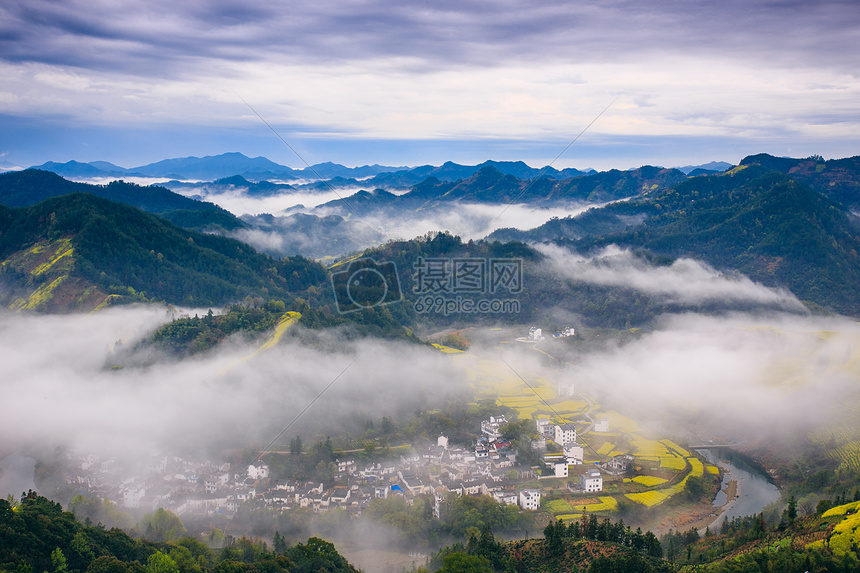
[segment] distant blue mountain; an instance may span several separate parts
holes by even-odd
[[[110,177],[120,178],[123,176],[142,175],[106,162],[83,163],[75,161],[71,161],[64,163],[58,163],[50,161],[38,166],[31,167],[34,169],[53,172],[63,177],[74,179],[111,178]]]
[[[556,169],[551,167],[533,168],[521,161],[486,161],[477,165],[463,165],[448,161],[441,166],[425,165],[413,168],[385,166],[376,164],[357,167],[347,167],[329,161],[301,169],[296,169],[276,163],[264,157],[250,158],[237,151],[214,156],[174,158],[127,169],[105,161],[97,161],[86,163],[71,161],[64,163],[48,162],[33,168],[53,172],[71,179],[139,177],[167,178],[179,181],[187,180],[212,181],[239,176],[250,182],[278,180],[309,180],[313,186],[318,179],[333,180],[334,186],[353,186],[360,180],[362,185],[407,188],[417,184],[430,177],[447,182],[469,178],[485,167],[491,167],[503,174],[526,180],[542,177],[559,180],[574,178],[596,173],[594,170]]]
[[[314,165],[310,168],[296,169],[275,163],[264,157],[250,158],[241,153],[233,152],[214,156],[174,158],[132,168],[124,168],[105,161],[96,161],[85,163],[70,161],[65,163],[47,162],[32,168],[56,173],[62,176],[77,179],[109,177],[117,178],[134,176],[139,177],[166,178],[178,180],[192,180],[213,181],[239,175],[249,181],[311,179],[340,177],[349,178],[367,178],[386,172],[409,169],[405,167],[388,167],[380,165],[349,167],[329,162]]]
[[[708,172],[712,173],[725,171],[735,165],[722,161],[712,161],[705,164],[695,166],[691,165],[675,168],[689,175],[694,171],[701,172],[701,174]]]

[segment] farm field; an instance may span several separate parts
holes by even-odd
[[[468,378],[476,392],[478,399],[495,399],[496,403],[515,410],[519,419],[552,419],[555,423],[572,422],[578,425],[578,442],[585,448],[585,465],[571,465],[569,482],[577,483],[582,470],[591,464],[605,462],[616,456],[627,454],[634,456],[634,475],[615,476],[603,471],[604,491],[595,503],[594,494],[565,493],[560,497],[545,498],[541,509],[559,519],[577,519],[583,512],[605,514],[617,511],[619,499],[625,499],[649,507],[657,506],[684,490],[690,476],[719,475],[719,469],[703,461],[682,446],[670,440],[652,437],[642,433],[636,421],[614,410],[605,410],[588,396],[581,394],[559,396],[559,386],[548,379],[519,372],[523,379],[515,375],[505,365],[486,361],[475,361],[468,364]],[[584,432],[589,420],[608,419],[609,432]],[[548,494],[559,489],[558,480],[550,480],[544,487],[539,479],[536,486]]]

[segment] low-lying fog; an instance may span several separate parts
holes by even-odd
[[[343,342],[334,331],[320,334],[311,345],[289,336],[274,348],[243,362],[256,346],[234,341],[209,354],[184,361],[165,360],[145,368],[106,369],[118,340],[127,345],[143,338],[168,317],[165,309],[151,306],[109,309],[95,314],[51,316],[6,313],[0,322],[0,359],[4,365],[2,392],[4,414],[0,419],[0,451],[7,453],[29,446],[69,445],[86,452],[140,454],[167,447],[207,451],[266,444],[320,394],[324,393],[283,439],[284,445],[295,435],[335,434],[358,427],[366,418],[407,414],[417,407],[427,409],[447,398],[463,399],[471,356],[487,360],[505,359],[522,377],[572,381],[610,408],[633,415],[643,427],[673,433],[785,438],[787,431],[803,432],[831,419],[841,402],[856,398],[860,353],[860,325],[847,319],[775,315],[769,317],[741,315],[720,318],[686,315],[665,317],[661,327],[624,346],[585,356],[577,365],[550,369],[542,365],[541,355],[525,345],[474,347],[466,356],[452,356],[422,347],[375,340]]]

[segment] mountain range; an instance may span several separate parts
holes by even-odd
[[[241,153],[233,152],[214,156],[174,158],[130,168],[126,168],[104,161],[59,163],[51,161],[30,168],[50,171],[71,179],[88,179],[133,177],[173,179],[179,181],[212,181],[239,175],[251,182],[270,180],[282,181],[299,180],[315,183],[341,177],[340,185],[351,186],[362,182],[368,186],[407,188],[431,177],[448,182],[467,178],[484,167],[493,167],[502,173],[522,179],[545,177],[552,179],[565,179],[595,173],[591,168],[583,171],[570,168],[559,170],[549,166],[533,168],[521,161],[488,161],[472,166],[448,162],[440,166],[426,165],[415,167],[368,165],[352,168],[330,162],[321,163],[300,169],[296,169],[276,163],[264,157],[250,158]],[[686,174],[696,169],[722,171],[732,166],[724,162],[712,162],[699,166],[686,166],[678,169]],[[15,168],[11,163],[6,169]]]
[[[159,186],[142,186],[122,181],[114,181],[106,185],[95,185],[70,181],[52,172],[33,169],[0,173],[0,204],[12,207],[30,206],[49,198],[74,193],[87,193],[139,208],[150,213],[156,214],[181,226],[202,231],[232,230],[246,226],[243,222],[227,211],[211,203],[190,199]]]
[[[409,213],[455,209],[464,204],[505,205],[515,200],[529,206],[565,205],[575,201],[601,204],[576,216],[551,220],[533,229],[502,229],[489,236],[486,244],[501,241],[492,253],[517,253],[526,260],[538,261],[542,255],[520,242],[552,242],[586,254],[614,244],[652,257],[656,266],[679,257],[698,259],[721,271],[742,273],[765,285],[786,288],[811,307],[860,316],[860,226],[857,215],[860,161],[856,158],[825,161],[820,158],[788,159],[760,155],[747,157],[729,172],[688,176],[679,170],[644,167],[629,171],[608,171],[561,180],[543,179],[525,181],[486,165],[466,179],[448,183],[431,177],[400,196],[381,190],[363,191],[325,206],[318,213],[237,218],[213,206],[182,197],[166,189],[119,183],[97,186],[69,182],[53,174],[32,170],[0,175],[0,235],[2,297],[7,306],[60,310],[91,308],[111,298],[159,300],[176,303],[222,304],[249,296],[289,299],[298,295],[309,305],[331,305],[324,268],[301,257],[271,258],[236,240],[174,226],[168,219],[224,217],[225,225],[210,227],[220,233],[267,233],[282,241],[291,233],[294,248],[303,254],[324,244],[340,252],[357,246],[359,222],[352,218],[383,214],[408,220]],[[446,257],[449,252],[426,237],[371,249],[364,254],[384,260],[395,258],[410,281],[411,258],[422,252]],[[529,309],[565,299],[567,287],[548,281],[533,293]],[[627,309],[621,322],[640,323],[665,308],[648,302],[643,309]],[[604,292],[605,300],[648,299],[623,288]],[[464,256],[488,249],[453,241],[450,252]],[[601,303],[591,320],[618,320],[618,312]],[[595,290],[590,287],[569,302],[575,307],[586,306]],[[264,185],[259,192],[279,192]],[[371,234],[360,240],[381,240]]]

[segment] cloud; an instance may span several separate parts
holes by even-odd
[[[0,449],[4,454],[25,446],[50,448],[63,444],[89,451],[134,456],[164,448],[202,451],[267,443],[324,391],[305,416],[290,431],[308,438],[318,433],[353,431],[367,419],[408,411],[460,393],[466,380],[453,375],[444,355],[426,347],[373,341],[343,342],[334,331],[313,334],[307,345],[293,338],[247,361],[260,343],[230,340],[213,353],[179,362],[162,358],[143,360],[144,366],[134,367],[135,355],[118,355],[120,340],[127,349],[172,316],[162,307],[112,309],[92,315],[45,316],[5,313],[0,328],[0,358],[4,363],[3,401],[7,408],[0,420]],[[129,361],[126,368],[110,369],[117,356]],[[409,380],[403,379],[401,364],[411,364]],[[338,382],[325,390],[339,376]]]
[[[713,303],[722,301],[755,303],[797,312],[805,312],[805,308],[788,289],[770,288],[754,282],[741,274],[724,274],[701,262],[685,258],[676,259],[670,266],[657,266],[635,255],[630,250],[622,250],[613,244],[594,256],[585,257],[553,245],[536,245],[537,249],[549,257],[549,269],[569,280],[603,285],[629,288],[644,292],[662,301],[687,304]]]
[[[684,52],[698,56],[725,53],[785,66],[800,64],[855,66],[848,49],[860,19],[849,3],[829,2],[813,5],[797,2],[781,2],[777,10],[768,2],[647,2],[618,1],[595,4],[549,3],[531,7],[514,2],[435,3],[416,6],[390,1],[352,1],[333,6],[287,3],[253,7],[238,1],[200,1],[178,4],[162,1],[103,2],[87,3],[76,0],[60,3],[36,0],[4,7],[4,59],[112,69],[128,63],[148,69],[157,62],[167,74],[174,70],[173,64],[202,58],[245,62],[299,60],[315,65],[385,59],[395,54],[403,70],[420,66],[436,68],[454,64],[484,67],[511,61],[537,63],[577,60],[609,62],[622,58],[646,60],[663,55]],[[831,57],[827,62],[817,57],[824,51]]]
[[[548,162],[618,94],[624,94],[577,146],[589,145],[597,135],[685,137],[730,137],[781,153],[793,142],[815,140],[825,153],[856,131],[857,65],[852,50],[860,16],[849,4],[782,2],[776,10],[770,2],[606,2],[598,4],[548,3],[538,7],[510,2],[412,5],[388,1],[341,3],[336,7],[311,3],[251,7],[238,2],[162,2],[93,3],[36,1],[5,5],[0,23],[0,73],[5,80],[0,112],[18,117],[62,119],[78,131],[97,125],[154,129],[218,127],[233,130],[233,141],[250,141],[267,131],[235,94],[240,94],[289,140],[326,140],[470,141],[479,146],[505,140],[519,141],[519,156],[529,144],[559,142],[537,162]],[[689,155],[663,162],[691,163]]]
[[[63,444],[85,452],[139,456],[158,450],[202,453],[267,445],[308,407],[275,447],[300,434],[307,444],[322,436],[361,431],[364,421],[388,415],[407,420],[416,409],[432,409],[447,400],[468,401],[471,384],[491,385],[518,379],[574,382],[578,391],[592,395],[601,411],[615,410],[637,420],[642,428],[679,439],[744,438],[776,441],[792,440],[826,422],[839,422],[841,404],[857,403],[860,327],[851,320],[783,315],[710,317],[696,315],[666,316],[659,328],[623,345],[580,351],[575,346],[550,343],[542,350],[568,361],[548,368],[543,355],[523,345],[498,344],[500,332],[486,331],[473,337],[477,342],[467,355],[449,356],[424,347],[379,340],[344,341],[337,331],[296,331],[274,348],[245,360],[260,344],[234,338],[210,353],[185,361],[149,360],[146,365],[111,369],[121,339],[126,348],[172,316],[162,307],[114,308],[92,315],[48,316],[5,313],[0,322],[0,359],[4,365],[3,415],[0,419],[0,453],[31,446],[47,449]]]
[[[828,423],[840,423],[843,403],[855,404],[858,397],[857,345],[860,341],[860,330],[855,322],[846,320],[774,315],[765,318],[740,315],[720,318],[689,314],[667,318],[658,330],[620,348],[587,356],[567,377],[596,394],[600,401],[630,413],[644,426],[692,440],[717,437],[758,441],[772,445],[804,438],[804,434]]]
[[[237,216],[246,215],[257,215],[265,213],[277,215],[287,209],[301,205],[309,208],[347,196],[353,191],[346,189],[319,191],[305,191],[287,192],[270,196],[259,196],[249,195],[246,188],[236,187],[230,190],[220,191],[214,191],[204,186],[199,187],[184,187],[175,189],[175,192],[188,197],[199,197],[206,201],[213,203],[229,211]]]

